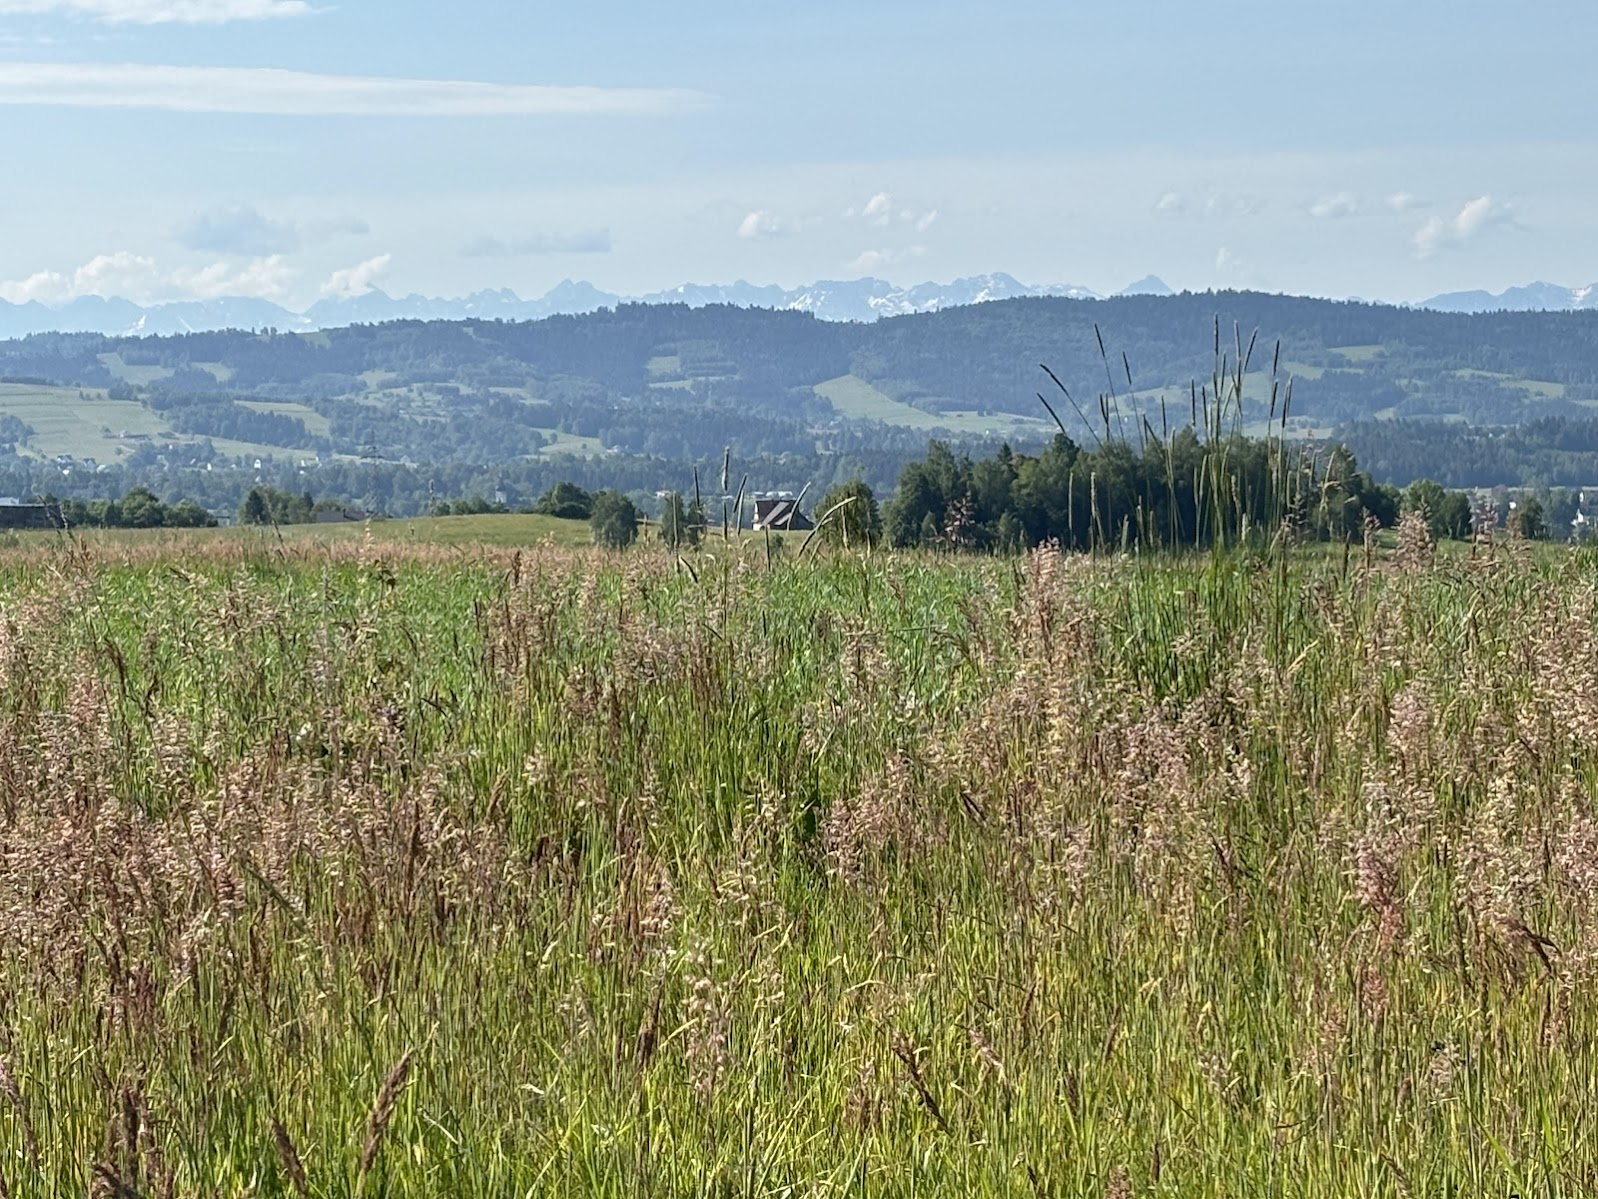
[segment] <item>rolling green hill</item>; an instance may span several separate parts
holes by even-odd
[[[392,322],[301,335],[231,331],[146,339],[47,334],[0,346],[1,401],[0,418],[15,417],[29,431],[12,439],[24,459],[67,454],[144,469],[304,461],[526,468],[575,463],[633,463],[640,487],[678,486],[690,465],[717,463],[728,446],[741,459],[787,464],[763,470],[768,487],[856,472],[881,485],[935,436],[981,451],[1006,440],[1019,449],[1040,447],[1056,430],[1036,396],[1044,390],[1072,437],[1102,436],[1107,412],[1119,428],[1166,430],[1188,423],[1213,372],[1246,358],[1250,372],[1244,427],[1304,437],[1349,436],[1420,445],[1394,472],[1428,469],[1423,444],[1453,428],[1485,429],[1598,420],[1598,313],[1503,313],[1475,316],[1247,293],[1088,300],[1035,298],[989,303],[859,325],[822,322],[800,312],[640,304],[536,322]],[[1061,396],[1039,368],[1046,362],[1072,394]],[[1281,385],[1274,404],[1268,379],[1274,367]],[[1291,412],[1281,420],[1291,378]]]

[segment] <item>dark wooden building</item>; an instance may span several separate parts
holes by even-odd
[[[62,529],[64,525],[59,506],[51,504],[0,503],[0,530],[45,529]]]

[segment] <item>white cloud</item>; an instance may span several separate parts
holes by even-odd
[[[69,281],[66,276],[54,271],[40,271],[22,280],[0,281],[0,300],[15,304],[22,304],[31,302],[54,303],[69,298]]]
[[[383,254],[350,267],[335,271],[321,288],[321,295],[342,298],[353,298],[364,294],[373,288],[376,279],[392,262],[392,254]]]
[[[874,227],[884,229],[897,225],[912,227],[917,233],[927,233],[938,220],[939,212],[934,208],[923,209],[910,204],[900,204],[891,193],[883,191],[874,194],[861,206],[848,208],[843,214],[846,219],[860,219]]]
[[[237,266],[226,263],[216,263],[200,269],[180,269],[171,273],[170,282],[175,291],[200,299],[212,299],[222,297],[246,297],[278,299],[284,296],[297,274],[281,255],[271,255]]]
[[[795,224],[767,210],[756,210],[748,212],[738,226],[737,237],[746,240],[770,240],[787,236],[797,231]]]
[[[94,295],[105,297],[121,296],[132,299],[147,298],[156,288],[160,275],[153,259],[124,251],[97,256],[69,273],[45,270],[19,281],[0,282],[0,298],[18,304],[34,301],[46,304],[62,303],[81,296]]]
[[[1362,208],[1359,198],[1351,192],[1345,191],[1321,199],[1312,204],[1309,210],[1311,216],[1317,219],[1330,220],[1342,219],[1356,215]]]
[[[1211,189],[1201,197],[1191,197],[1177,190],[1168,190],[1160,195],[1153,208],[1154,214],[1165,217],[1198,216],[1214,219],[1225,218],[1247,218],[1257,216],[1266,209],[1266,201],[1261,197],[1248,194],[1233,194]]]
[[[307,15],[312,11],[310,4],[302,0],[0,0],[0,15],[11,14],[36,15],[58,13],[95,19],[114,24],[215,24]]]
[[[873,195],[863,207],[861,214],[865,219],[877,226],[885,226],[892,221],[893,203],[892,197],[888,193],[883,192]]]
[[[924,246],[915,245],[904,250],[884,249],[866,250],[849,264],[849,270],[859,272],[875,272],[908,260],[921,257],[927,252]]]
[[[1226,272],[1230,271],[1239,265],[1237,257],[1228,247],[1223,246],[1218,249],[1215,260],[1215,268],[1217,272]]]
[[[220,262],[201,267],[162,268],[154,258],[124,251],[95,257],[70,273],[46,270],[19,281],[0,282],[0,298],[15,304],[35,301],[52,306],[85,296],[115,297],[145,303],[184,299],[210,299],[225,296],[276,298],[284,294],[296,273],[280,255],[258,258],[240,265]]]
[[[1392,211],[1402,213],[1429,207],[1427,202],[1406,191],[1399,191],[1387,197],[1386,204]]]
[[[891,250],[868,250],[859,255],[850,265],[850,269],[856,271],[870,272],[878,270],[892,264],[897,259]]]
[[[1180,215],[1186,211],[1187,205],[1186,199],[1181,193],[1174,191],[1166,191],[1156,202],[1154,206],[1154,212],[1159,215],[1166,216]]]
[[[1513,206],[1495,200],[1488,194],[1467,201],[1454,217],[1435,216],[1427,220],[1415,233],[1412,240],[1419,257],[1429,257],[1443,250],[1457,248],[1496,228],[1512,227],[1517,223]]]
[[[74,295],[122,296],[130,298],[147,295],[160,287],[159,269],[153,259],[128,252],[97,256],[75,272],[72,291]]]
[[[0,62],[0,104],[303,116],[513,116],[587,114],[656,114],[689,110],[709,102],[707,95],[683,90],[533,85],[316,74],[277,69],[121,64],[85,64]]]

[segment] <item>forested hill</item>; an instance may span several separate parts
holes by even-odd
[[[934,434],[966,443],[1042,444],[1054,429],[1035,394],[1044,389],[1078,437],[1083,420],[1038,370],[1049,363],[1093,422],[1099,421],[1098,395],[1113,387],[1126,420],[1141,407],[1156,429],[1188,420],[1190,382],[1208,380],[1218,351],[1230,360],[1254,335],[1250,419],[1264,423],[1272,364],[1294,380],[1290,432],[1326,437],[1355,422],[1396,421],[1409,437],[1436,421],[1503,426],[1548,418],[1589,419],[1598,407],[1598,312],[1458,314],[1251,293],[1214,293],[1085,300],[1028,297],[860,324],[828,323],[800,313],[716,306],[639,305],[533,322],[397,322],[302,334],[232,331],[140,339],[46,333],[0,346],[0,416],[12,416],[19,452],[41,454],[52,447],[16,396],[72,392],[51,411],[52,423],[81,402],[84,423],[105,435],[101,461],[125,461],[139,437],[209,444],[218,452],[308,454],[484,464],[557,453],[648,455],[670,461],[701,460],[730,444],[742,454],[894,454],[920,450]]]

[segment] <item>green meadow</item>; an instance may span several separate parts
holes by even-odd
[[[949,1195],[954,1196],[1583,1196],[1598,1188],[1591,1124],[1598,1015],[1598,661],[1593,559],[1499,544],[1435,558],[1423,539],[1369,554],[983,557],[754,553],[718,541],[680,559],[644,545],[619,556],[573,547],[518,517],[305,531],[23,539],[0,551],[0,1173],[7,1196]]]

